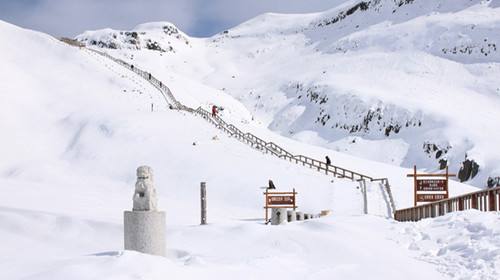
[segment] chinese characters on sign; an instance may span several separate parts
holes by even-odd
[[[294,203],[295,199],[293,195],[288,195],[290,196],[268,196],[268,205],[294,205]]]
[[[446,188],[447,180],[443,179],[419,179],[421,180],[417,180],[417,191],[442,191],[442,192],[446,191]]]
[[[447,198],[445,194],[417,194],[417,202],[430,202],[442,200]]]

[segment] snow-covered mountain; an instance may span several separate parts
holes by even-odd
[[[137,50],[144,49],[153,50],[161,52],[175,52],[176,48],[184,47],[184,45],[189,46],[189,41],[188,37],[172,24],[163,22],[153,22],[139,25],[130,31],[116,31],[108,28],[106,29],[94,31],[88,31],[77,37],[76,39],[87,45],[113,49],[128,49]]]
[[[190,38],[179,32],[182,43],[176,37],[166,36],[162,32],[166,27],[178,30],[169,23],[154,23],[147,33],[138,35],[141,42],[152,40],[163,46],[174,45],[175,53],[152,51],[142,43],[132,49],[129,43],[115,40],[116,34],[135,32],[105,30],[84,33],[76,38],[90,46],[112,46],[112,54],[133,61],[166,78],[188,81],[213,89],[214,93],[222,91],[241,101],[256,119],[282,135],[357,156],[406,167],[416,165],[435,172],[448,164],[453,172],[459,173],[460,180],[482,187],[500,184],[500,150],[496,143],[500,136],[500,86],[498,79],[500,72],[500,37],[498,30],[500,23],[500,5],[498,1],[467,0],[374,0],[370,1],[348,1],[337,7],[321,13],[298,15],[265,14],[210,38]]]
[[[387,196],[380,184],[367,183],[367,215],[363,214],[363,198],[358,182],[328,176],[248,147],[193,114],[169,109],[161,93],[146,80],[118,64],[87,49],[70,46],[46,34],[28,30],[0,21],[0,50],[0,141],[0,279],[266,279],[273,278],[302,279],[498,279],[500,275],[499,214],[466,211],[413,223],[400,223],[390,219]],[[480,164],[476,182],[497,170],[490,161],[496,158],[495,146],[498,94],[492,91],[498,68],[496,63],[457,61],[411,47],[391,50],[390,42],[343,52],[332,46],[358,32],[353,30],[329,43],[317,35],[352,28],[350,24],[341,29],[336,23],[381,17],[388,26],[455,13],[483,13],[494,22],[496,2],[456,1],[438,14],[420,8],[422,15],[391,21],[387,19],[420,2],[416,1],[371,1],[361,5],[353,0],[324,13],[304,15],[264,15],[210,38],[190,38],[167,22],[144,24],[130,31],[104,30],[82,34],[78,40],[148,70],[171,88],[176,98],[190,107],[217,105],[224,107],[220,114],[224,120],[294,152],[320,159],[329,154],[334,164],[375,177],[389,177],[397,209],[413,205],[413,180],[405,177],[412,158],[433,170],[439,150],[451,161],[465,152]],[[123,251],[123,210],[131,209],[136,167],[145,164],[154,168],[159,208],[167,213],[167,258]],[[279,190],[297,189],[299,211],[316,213],[327,208],[333,211],[329,217],[279,226],[264,226],[262,188],[272,178]],[[208,226],[199,226],[199,183],[206,180],[208,196]],[[344,127],[331,128],[331,124],[352,125],[372,112],[365,129],[351,132]],[[452,180],[449,193],[453,196],[478,189]],[[391,128],[386,136],[386,128],[406,119],[409,127]],[[433,160],[422,158],[422,141]],[[327,26],[326,21],[340,15],[341,19]],[[456,116],[465,107],[469,115]],[[444,141],[435,149],[436,140]]]

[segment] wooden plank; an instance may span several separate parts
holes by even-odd
[[[407,174],[407,177],[437,177],[456,177],[456,174],[449,174],[446,176],[446,174]]]
[[[262,194],[267,194],[272,196],[273,195],[289,194],[298,194],[298,192],[292,192],[294,191],[290,192],[269,192],[266,190],[267,191]]]
[[[414,180],[414,206],[417,206],[417,193],[416,189],[417,181],[417,172],[416,165],[414,165],[414,172],[413,176]]]

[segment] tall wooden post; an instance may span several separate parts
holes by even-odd
[[[268,190],[266,187],[265,198],[265,224],[269,223],[268,222]]]
[[[207,223],[207,213],[206,208],[207,204],[206,195],[206,182],[201,182],[200,186],[200,190],[201,208],[201,225],[206,225]]]
[[[489,211],[495,211],[497,210],[496,203],[496,195],[494,191],[489,191],[488,193],[488,197]]]
[[[415,164],[414,167],[414,177],[413,175],[414,179],[414,207],[418,206],[417,205],[417,169]]]
[[[296,192],[294,187],[293,190],[293,210],[296,210],[297,206],[296,208]]]
[[[446,167],[446,181],[445,185],[446,189],[445,199],[448,199],[449,197],[449,175],[448,164]]]

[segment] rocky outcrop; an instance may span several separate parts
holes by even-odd
[[[110,29],[106,29],[93,31],[88,31],[76,37],[75,40],[80,44],[90,46],[94,46],[102,48],[138,50],[145,49],[162,52],[176,52],[174,46],[177,48],[188,46],[190,46],[190,42],[187,36],[183,34],[174,26],[168,23],[163,23],[147,23],[139,26],[135,29],[131,31],[119,31]]]
[[[448,161],[447,156],[448,153],[452,147],[449,145],[443,145],[437,144],[427,141],[423,143],[423,150],[428,156],[428,157],[437,159],[439,164],[439,168],[440,170],[444,170],[448,165]]]
[[[500,177],[488,177],[487,182],[487,186],[488,188],[499,187],[500,185]]]
[[[458,176],[460,180],[460,182],[464,182],[474,178],[477,174],[479,171],[479,166],[474,160],[466,159],[463,163],[462,161],[462,166],[459,171]]]
[[[300,105],[314,105],[317,109],[317,114],[315,118],[315,123],[328,128],[336,130],[342,130],[350,134],[377,134],[381,137],[388,137],[410,127],[422,127],[422,118],[394,105],[380,103],[367,103],[352,95],[347,95],[331,96],[332,88],[325,85],[314,85],[306,86],[302,83],[298,82],[293,82],[282,89],[291,97],[295,97]]]

